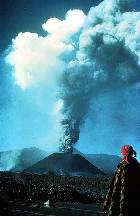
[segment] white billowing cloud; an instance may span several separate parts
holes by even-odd
[[[66,19],[62,21],[57,18],[52,18],[48,19],[48,21],[42,25],[43,29],[49,33],[52,34],[54,34],[54,37],[59,38],[59,40],[64,40],[68,38],[73,34],[78,32],[76,31],[80,31],[79,30],[83,25],[86,17],[83,12],[84,11],[78,10],[69,10],[66,15]]]
[[[65,69],[66,63],[62,59],[62,55],[66,56],[72,52],[74,48],[70,38],[79,31],[83,24],[85,17],[84,13],[79,10],[70,10],[67,14],[65,20],[62,21],[56,18],[49,19],[46,23],[42,25],[43,29],[49,33],[44,37],[42,37],[35,33],[26,32],[24,33],[19,33],[16,38],[12,42],[12,49],[8,56],[7,56],[6,60],[13,68],[13,72],[15,79],[16,83],[23,89],[27,89],[29,87],[45,80],[46,83],[52,81],[56,77]]]
[[[42,25],[42,28],[49,33],[53,33],[59,30],[59,29],[62,25],[63,21],[62,21],[57,18],[51,18],[49,19],[48,20],[48,21]]]
[[[51,75],[54,73],[56,73],[64,67],[64,63],[57,57],[63,52],[68,51],[71,49],[69,45],[65,45],[65,44],[58,41],[52,41],[51,37],[46,38],[40,37],[36,34],[27,32],[25,33],[19,33],[17,37],[13,41],[13,48],[12,52],[8,55],[7,60],[13,67],[14,69],[14,73],[15,79],[17,84],[24,89],[25,89],[31,85],[44,80],[49,80]]]

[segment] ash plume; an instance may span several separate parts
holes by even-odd
[[[98,6],[91,9],[87,17],[86,24],[83,28],[83,30],[79,38],[79,48],[76,52],[76,58],[70,62],[61,79],[61,89],[60,96],[63,101],[63,107],[62,112],[65,117],[62,123],[62,128],[64,125],[64,134],[61,142],[61,150],[65,152],[72,151],[73,144],[77,142],[79,138],[80,127],[88,114],[91,100],[94,111],[94,100],[106,91],[114,92],[119,90],[123,92],[123,90],[131,86],[139,81],[139,74],[140,70],[139,63],[139,59],[136,52],[131,48],[131,44],[126,43],[130,36],[123,32],[125,35],[123,36],[122,32],[119,32],[119,27],[123,26],[123,21],[126,26],[127,19],[129,18],[134,25],[134,23],[140,15],[134,12],[127,12],[124,10],[129,8],[127,2],[122,4],[122,1],[104,1]],[[134,26],[130,31],[134,31]],[[126,27],[130,28],[129,23]],[[134,20],[130,17],[132,16]]]
[[[43,28],[46,32],[46,36],[42,37],[34,33],[24,32],[26,33],[19,33],[17,37],[13,40],[12,48],[7,58],[7,62],[12,66],[16,84],[25,90],[39,85],[44,91],[52,92],[53,100],[49,109],[50,113],[54,111],[52,103],[55,108],[55,113],[52,120],[60,129],[56,136],[59,137],[59,149],[63,152],[72,152],[74,144],[82,140],[83,135],[80,130],[88,120],[92,121],[92,126],[90,129],[92,134],[92,138],[88,143],[103,143],[104,137],[108,137],[108,145],[113,147],[127,140],[135,141],[138,132],[134,131],[130,139],[129,133],[131,130],[130,123],[133,127],[136,122],[140,122],[140,118],[134,117],[139,108],[136,104],[136,111],[133,106],[129,109],[130,103],[129,99],[131,98],[130,92],[134,91],[137,96],[138,94],[139,85],[140,59],[140,12],[136,11],[132,6],[132,1],[112,0],[105,0],[95,7],[92,7],[86,16],[81,10],[69,10],[64,20],[60,20],[56,18],[52,18],[42,25]],[[44,99],[49,101],[50,93]],[[119,133],[122,138],[117,138]],[[102,144],[102,149],[104,149],[104,144]],[[115,141],[110,138],[114,137]]]

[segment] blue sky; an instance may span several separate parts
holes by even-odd
[[[0,89],[0,129],[1,133],[0,140],[0,150],[4,150],[35,146],[49,150],[55,150],[59,147],[52,143],[55,142],[55,135],[53,135],[55,125],[54,124],[54,119],[55,117],[50,114],[50,110],[53,109],[53,104],[55,96],[53,93],[56,89],[52,87],[48,89],[44,86],[37,85],[30,89],[24,90],[15,84],[15,81],[11,67],[4,63],[4,57],[12,42],[12,39],[16,37],[19,32],[34,32],[44,36],[45,33],[42,28],[41,25],[51,17],[56,17],[60,19],[64,19],[66,12],[70,9],[82,9],[86,15],[91,7],[99,3],[99,1],[89,0],[77,0],[73,1],[59,0],[60,1],[52,0],[21,0],[23,1],[15,0],[3,0],[2,7],[0,13],[1,18],[0,25],[0,50],[1,54],[0,63],[1,68]],[[110,152],[117,153],[120,151],[116,148],[112,148],[100,147],[97,151],[96,147],[88,146],[88,151],[86,146],[82,143],[85,142],[85,135],[83,141],[78,145],[80,150],[86,152],[99,152],[112,153]],[[88,134],[89,142],[91,141],[90,134]],[[137,0],[137,8],[139,8],[139,3]],[[136,101],[138,96],[136,96]]]
[[[96,4],[100,1],[99,0],[93,1],[95,0],[74,0],[76,1],[68,0],[58,0],[60,1],[52,0],[20,0],[22,1],[14,0],[2,0],[1,2],[0,13],[1,15],[0,28],[1,33],[0,38],[1,40],[0,47],[2,51],[5,48],[11,43],[11,39],[15,37],[19,32],[23,32],[27,31],[41,33],[39,34],[44,34],[44,33],[41,27],[41,24],[45,22],[48,18],[53,17],[64,18],[66,12],[70,9],[81,9],[85,12],[87,13],[91,6]]]

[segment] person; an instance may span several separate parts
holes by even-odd
[[[110,216],[139,216],[140,214],[140,165],[138,161],[136,159],[136,152],[131,145],[124,145],[121,150],[122,154],[122,160],[117,167],[112,179],[108,192],[104,201],[103,208],[105,215]]]

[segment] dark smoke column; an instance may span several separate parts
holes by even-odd
[[[90,99],[92,94],[91,89],[93,85],[93,80],[90,75],[92,74],[91,72],[91,68],[88,67],[83,65],[81,66],[79,63],[75,62],[73,64],[68,66],[67,70],[66,70],[61,78],[60,87],[59,97],[63,102],[63,107],[61,111],[62,117],[63,115],[61,122],[60,122],[62,130],[62,134],[59,143],[59,149],[61,152],[72,153],[74,144],[76,144],[79,139],[80,129],[81,124],[84,122],[85,116],[87,114],[89,106]]]
[[[60,145],[59,150],[60,152],[71,153],[73,152],[73,144],[74,144],[78,141],[79,137],[79,123],[75,120],[73,120],[65,119],[61,121],[61,125],[63,128],[63,133],[64,133],[60,140]]]

